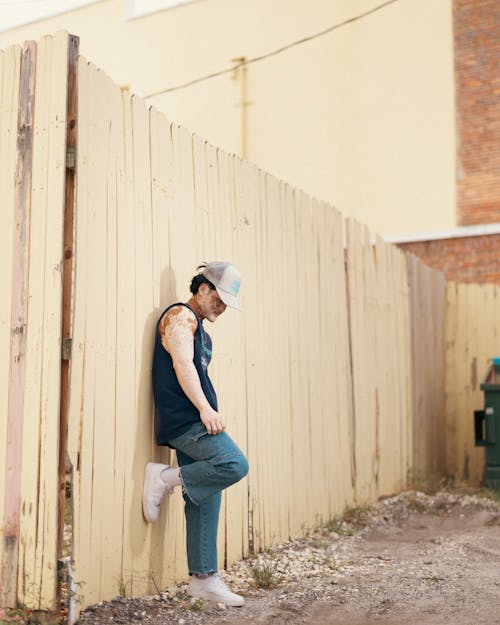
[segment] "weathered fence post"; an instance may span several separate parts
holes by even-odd
[[[61,377],[61,389],[59,443],[59,482],[58,505],[57,555],[59,562],[64,554],[64,532],[65,524],[67,467],[66,466],[68,427],[68,408],[72,330],[72,308],[75,204],[77,129],[77,69],[79,49],[79,38],[70,34],[68,45],[68,68],[66,138],[66,158],[63,255],[62,332]],[[57,589],[58,600],[61,600],[61,584],[59,579]]]
[[[17,607],[19,536],[20,524],[21,474],[24,400],[26,373],[26,340],[28,300],[30,205],[32,162],[33,126],[35,86],[36,46],[35,42],[26,42],[22,53],[19,98],[19,106],[17,140],[17,162],[15,178],[14,211],[14,236],[12,272],[11,343],[9,390],[7,422],[6,469],[5,478],[3,532],[0,584],[0,606]]]

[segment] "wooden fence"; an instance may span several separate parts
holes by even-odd
[[[230,259],[243,271],[242,312],[229,311],[209,329],[216,347],[211,371],[230,433],[247,453],[251,468],[248,478],[224,493],[219,542],[221,568],[249,553],[304,533],[355,504],[364,504],[405,487],[409,470],[434,471],[443,466],[445,444],[436,435],[442,419],[444,284],[441,274],[428,270],[378,238],[374,245],[362,225],[344,219],[333,207],[315,200],[244,161],[202,141],[118,87],[98,69],[77,55],[77,39],[61,34],[1,54],[0,181],[5,200],[0,231],[1,284],[7,296],[0,304],[0,399],[5,417],[0,423],[0,510],[2,547],[0,604],[53,609],[56,603],[57,562],[69,547],[63,540],[64,520],[71,533],[70,552],[82,607],[120,592],[142,594],[186,577],[183,506],[178,491],[167,500],[158,523],[148,526],[141,516],[141,496],[144,464],[151,459],[174,461],[168,450],[154,447],[151,362],[155,321],[167,303],[188,298],[188,283],[201,260]],[[71,483],[71,500],[65,500],[66,469]]]
[[[412,395],[412,477],[416,482],[437,478],[446,474],[446,459],[444,451],[445,423],[445,350],[446,290],[444,275],[436,272],[420,262],[416,257],[409,255],[408,260],[412,345],[411,349],[412,367],[411,391]],[[453,380],[448,381],[453,384]]]
[[[446,462],[447,474],[456,479],[477,485],[481,483],[484,477],[485,459],[485,447],[474,447],[474,411],[484,408],[484,394],[479,388],[492,357],[500,355],[500,290],[496,284],[461,284],[450,282],[447,286],[446,345]]]

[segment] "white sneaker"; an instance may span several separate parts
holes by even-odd
[[[223,603],[229,606],[239,607],[243,606],[245,602],[243,597],[232,592],[216,572],[205,578],[200,578],[193,575],[191,578],[188,592],[190,596],[218,603]]]
[[[171,494],[172,490],[161,478],[160,475],[163,470],[169,468],[169,465],[157,463],[147,463],[145,470],[143,493],[143,513],[146,520],[150,523],[154,522],[158,519],[160,506],[167,494]]]

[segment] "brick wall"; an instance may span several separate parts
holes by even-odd
[[[500,234],[462,237],[405,243],[397,244],[400,249],[413,253],[426,264],[443,272],[447,280],[481,283],[488,282],[500,284]]]
[[[457,225],[500,222],[500,0],[453,0],[457,121]]]

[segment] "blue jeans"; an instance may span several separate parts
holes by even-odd
[[[185,502],[186,532],[189,574],[207,574],[217,571],[217,533],[222,490],[242,479],[248,473],[248,463],[242,452],[225,432],[210,436],[201,421],[190,427],[185,433],[168,442],[176,451],[183,487],[183,494]]]

